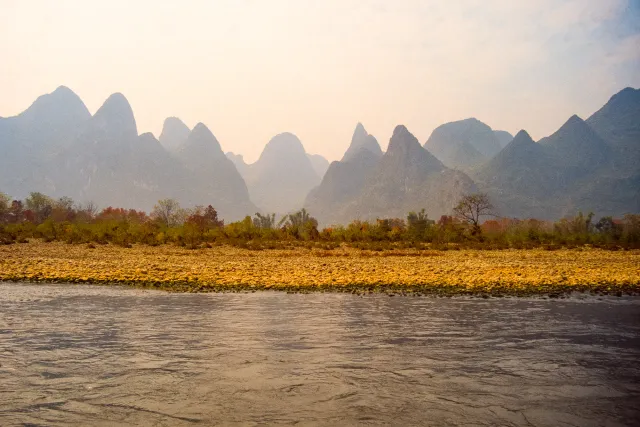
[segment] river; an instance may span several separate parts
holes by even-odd
[[[485,299],[386,296],[382,295],[253,293],[243,294],[178,294],[113,287],[0,283],[0,426],[113,425],[177,426],[182,425],[424,425],[597,426],[640,425],[640,299],[631,297],[574,297],[567,299]]]

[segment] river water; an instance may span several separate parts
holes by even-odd
[[[316,294],[294,295],[271,292],[243,294],[172,294],[113,287],[0,283],[0,426],[81,425],[387,425],[428,425],[595,426],[640,425],[640,298],[488,299],[368,296],[360,297],[348,294]]]

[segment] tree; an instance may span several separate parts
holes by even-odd
[[[210,228],[215,227],[224,227],[224,220],[219,220],[217,210],[210,205],[208,205],[204,210],[203,216],[207,222],[207,226]]]
[[[96,216],[98,212],[98,208],[96,204],[92,201],[88,201],[83,203],[76,206],[77,218],[82,222],[87,222],[93,220]]]
[[[595,227],[598,231],[598,232],[615,240],[617,240],[621,237],[623,229],[622,225],[617,223],[611,216],[606,216],[601,218],[595,225]]]
[[[19,200],[13,200],[9,208],[8,217],[9,222],[14,223],[18,223],[23,222],[25,218],[23,201]]]
[[[472,230],[472,235],[477,235],[481,234],[480,222],[481,216],[494,216],[493,210],[494,208],[486,193],[477,193],[477,194],[464,195],[453,210],[455,217],[471,226]]]
[[[26,198],[25,202],[27,209],[33,213],[35,221],[39,223],[42,222],[51,215],[54,205],[54,201],[49,197],[41,193],[37,192],[31,192],[28,198]]]
[[[320,235],[317,229],[318,224],[317,219],[313,218],[304,208],[299,211],[291,214],[286,215],[279,221],[278,226],[282,228],[284,231],[297,238],[300,237],[314,239]]]
[[[185,210],[180,208],[179,203],[174,199],[162,199],[155,205],[150,216],[155,220],[167,227],[172,227],[180,224],[184,221],[186,214]]]
[[[218,219],[217,211],[210,205],[206,207],[198,206],[192,210],[186,220],[186,224],[193,226],[201,233],[209,229],[223,227],[224,225],[224,221]]]
[[[54,220],[59,222],[64,221],[69,221],[74,219],[76,213],[74,207],[74,203],[72,199],[68,197],[64,196],[54,202],[53,205],[51,216]]]
[[[259,213],[256,213],[253,219],[253,223],[256,228],[263,229],[274,229],[276,224],[275,219],[275,213],[263,215]]]
[[[0,222],[3,222],[7,220],[10,209],[10,204],[11,198],[5,194],[1,192],[0,193]]]
[[[426,231],[428,227],[435,223],[433,222],[435,221],[429,220],[424,208],[418,212],[409,212],[407,219],[407,230],[409,235],[413,238],[423,239]]]
[[[299,211],[291,214],[285,215],[279,222],[277,226],[287,228],[299,227],[310,221],[315,221],[317,226],[317,220],[311,216],[304,208]]]

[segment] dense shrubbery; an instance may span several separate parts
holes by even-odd
[[[627,215],[620,220],[605,216],[594,223],[592,214],[581,214],[555,222],[534,220],[499,219],[487,220],[480,224],[478,215],[465,215],[466,203],[477,201],[478,195],[470,196],[454,210],[455,216],[442,216],[437,222],[428,218],[424,211],[408,213],[407,218],[378,219],[374,222],[356,220],[345,226],[339,225],[319,230],[317,221],[305,210],[287,215],[276,224],[275,214],[265,215],[257,213],[240,221],[224,224],[212,206],[183,209],[173,200],[160,200],[150,214],[135,210],[109,207],[98,212],[94,204],[75,205],[69,197],[54,200],[40,193],[33,193],[24,201],[12,200],[0,192],[0,243],[24,242],[29,238],[40,238],[46,241],[63,241],[68,243],[103,244],[110,243],[126,247],[136,243],[149,245],[172,244],[194,248],[210,245],[227,244],[250,249],[270,249],[297,246],[330,250],[342,244],[373,251],[397,248],[420,248],[453,249],[463,247],[488,249],[543,247],[551,249],[589,244],[613,249],[640,247],[640,215]]]

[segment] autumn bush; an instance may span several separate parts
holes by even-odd
[[[155,245],[171,244],[191,249],[227,244],[235,247],[253,250],[296,248],[331,250],[341,246],[376,252],[410,249],[443,251],[461,249],[519,249],[542,248],[550,250],[588,245],[609,250],[640,248],[640,215],[627,215],[622,218],[603,217],[595,221],[593,214],[579,214],[553,222],[530,219],[523,220],[488,216],[481,222],[478,216],[468,216],[465,203],[479,202],[488,209],[487,200],[481,197],[470,196],[462,201],[451,216],[445,215],[436,220],[428,218],[424,209],[418,212],[409,212],[405,218],[384,218],[373,221],[355,220],[348,224],[331,226],[320,229],[315,218],[304,209],[284,216],[277,223],[275,214],[256,214],[237,221],[225,224],[211,205],[185,209],[172,199],[160,200],[150,214],[138,210],[110,207],[98,211],[93,203],[78,205],[68,198],[54,200],[40,193],[33,193],[24,201],[10,199],[0,193],[0,244],[23,242],[30,238],[38,238],[46,242],[59,241],[71,244],[113,244],[127,248],[134,244]]]

